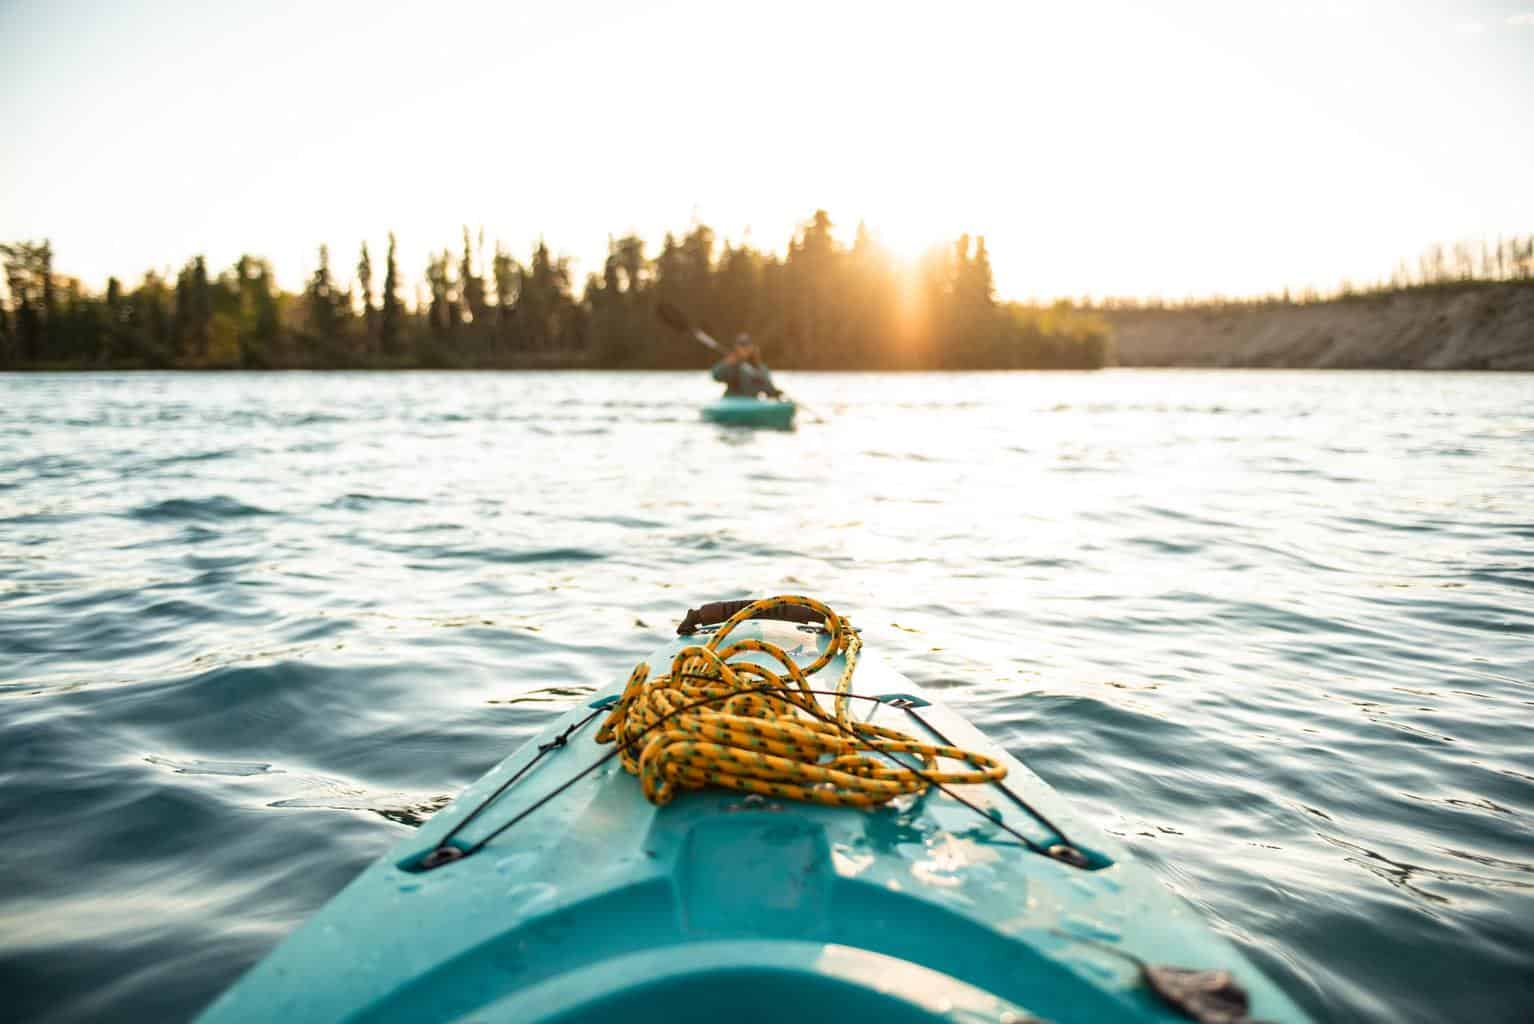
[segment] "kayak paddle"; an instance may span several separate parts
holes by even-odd
[[[722,354],[726,351],[724,346],[699,327],[693,325],[678,307],[663,301],[657,304],[655,311],[658,319],[669,327],[679,332],[690,336],[712,350]],[[826,422],[825,418],[813,408],[796,399],[792,399],[797,405],[819,422]]]
[[[656,306],[656,315],[666,325],[684,334],[688,334],[713,351],[724,353],[723,346],[700,328],[692,326],[680,309],[669,303],[661,302]]]

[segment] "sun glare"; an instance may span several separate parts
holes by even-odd
[[[870,229],[876,242],[898,261],[907,266],[913,266],[918,263],[935,247],[949,243],[945,233],[913,221],[880,223]]]

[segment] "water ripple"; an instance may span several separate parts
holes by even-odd
[[[787,434],[709,430],[695,415],[713,387],[698,374],[353,374],[59,375],[0,376],[0,768],[10,840],[0,847],[0,951],[14,1020],[186,1019],[395,841],[569,705],[626,674],[692,604],[775,591],[811,591],[851,615],[870,645],[977,722],[1113,833],[1323,1020],[1520,1022],[1534,1001],[1534,773],[1527,754],[1534,681],[1530,380],[1506,375],[1207,373],[793,375],[793,389],[831,418]]]
[[[194,520],[211,522],[240,517],[271,514],[268,510],[243,503],[225,496],[215,496],[201,499],[169,499],[136,507],[126,513],[131,517],[151,522],[168,522]]]

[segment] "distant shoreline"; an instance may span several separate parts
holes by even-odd
[[[54,374],[168,374],[183,375],[248,374],[271,375],[294,374],[401,374],[560,373],[583,372],[623,374],[665,373],[670,374],[696,372],[686,369],[584,366],[405,367],[383,368],[367,367],[197,368],[156,368],[140,366],[35,366],[0,368],[0,377]],[[1071,373],[1090,374],[1113,370],[1242,371],[1347,373],[1396,372],[1415,374],[1510,374],[1534,372],[1534,366],[1499,367],[1351,366],[1299,366],[1268,364],[1120,364],[1089,368],[1003,368],[981,369],[899,368],[838,369],[778,367],[783,373],[827,375],[883,374],[1062,374]]]
[[[1514,371],[1534,371],[1534,281],[1448,284],[1378,292],[1307,303],[1263,302],[1190,305],[1182,308],[1109,310],[1098,312],[1112,328],[1119,366],[1145,367]]]
[[[1094,319],[1112,334],[1095,354],[1101,365],[1081,365],[1088,350],[1063,344],[1053,365],[932,366],[929,353],[901,365],[836,366],[803,365],[795,358],[770,359],[775,369],[788,372],[869,373],[1088,371],[1100,368],[1291,369],[1534,372],[1534,280],[1453,282],[1294,302],[1285,299],[1210,301],[1163,307],[1057,307],[1065,318]],[[708,354],[695,361],[688,349],[662,352],[659,366],[613,365],[596,352],[530,352],[500,355],[490,361],[455,360],[430,351],[413,358],[358,358],[306,365],[155,365],[144,360],[15,362],[0,368],[0,373],[262,372],[539,371],[648,372],[706,370]],[[1031,316],[1047,316],[1054,310],[1041,308]]]

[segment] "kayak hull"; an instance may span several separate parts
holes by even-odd
[[[995,757],[1009,769],[1001,784],[957,788],[980,812],[937,790],[867,810],[782,801],[720,789],[683,791],[666,807],[654,807],[594,735],[619,683],[571,711],[499,765],[362,875],[204,1013],[204,1022],[283,1018],[286,1024],[317,1021],[629,1022],[875,1019],[913,1024],[1031,1020],[1129,1022],[1184,1020],[1148,991],[1136,961],[1230,971],[1251,997],[1251,1016],[1284,1023],[1308,1019],[1235,948],[1017,760],[865,649],[853,681],[859,718]],[[819,627],[749,621],[731,636],[767,639],[806,664],[827,641]],[[501,785],[523,768],[526,772],[453,839],[463,848],[528,812],[477,852],[425,871],[422,858]],[[1043,848],[1068,840],[1082,855],[1080,867],[1034,852],[998,821]],[[683,641],[679,640],[646,660],[659,672]],[[567,742],[541,756],[538,748],[574,725]],[[817,679],[840,675],[839,657]]]
[[[703,407],[701,416],[708,421],[724,425],[776,429],[789,429],[793,424],[797,408],[795,402],[735,396],[725,396]]]

